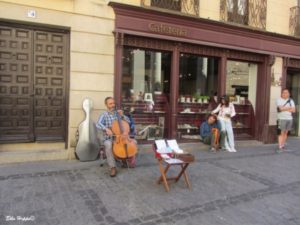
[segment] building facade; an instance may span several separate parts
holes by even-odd
[[[118,2],[109,2],[102,0],[58,0],[42,2],[34,0],[1,0],[0,37],[0,132],[0,148],[25,146],[29,143],[42,143],[51,146],[55,142],[61,144],[68,157],[73,156],[78,126],[86,117],[81,105],[85,98],[91,98],[94,104],[91,118],[96,121],[100,113],[105,110],[104,97],[114,96],[119,106],[131,112],[136,122],[137,138],[141,144],[157,138],[176,138],[181,141],[198,141],[198,127],[209,112],[216,106],[219,96],[227,94],[235,104],[238,114],[234,119],[234,132],[238,139],[254,139],[267,143],[276,141],[276,114],[275,99],[280,96],[281,88],[286,87],[291,89],[293,98],[299,108],[300,63],[299,10],[296,0],[281,1],[277,0],[220,0],[212,4],[210,0],[192,1],[149,0]],[[293,134],[299,136],[299,114],[295,113],[296,124]]]

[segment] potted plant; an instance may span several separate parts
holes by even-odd
[[[194,101],[192,102],[201,103],[202,103],[201,96],[200,94],[196,93],[192,95],[194,96],[193,97]]]
[[[208,103],[210,97],[208,96],[202,96],[202,102],[204,103]]]

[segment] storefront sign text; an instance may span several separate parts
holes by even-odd
[[[177,27],[169,26],[171,25],[162,24],[150,23],[148,27],[153,32],[165,34],[177,36],[187,36],[187,30]]]

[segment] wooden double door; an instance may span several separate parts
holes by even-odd
[[[69,35],[68,31],[55,31],[39,29],[31,27],[8,25],[4,23],[0,23],[0,143],[17,142],[52,141],[64,141],[66,137],[67,87],[68,75],[68,51]]]

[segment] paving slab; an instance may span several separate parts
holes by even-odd
[[[107,166],[100,167],[100,161],[85,162],[58,160],[52,161],[17,163],[0,165],[0,224],[69,225],[105,225],[130,224],[146,225],[155,224],[227,225],[300,225],[300,147],[300,138],[289,138],[288,146],[290,151],[280,154],[275,153],[276,144],[264,145],[259,143],[248,145],[237,145],[238,153],[219,152],[215,154],[208,151],[202,146],[185,144],[181,146],[194,154],[196,158],[196,162],[190,165],[188,170],[193,189],[188,189],[182,179],[175,184],[171,183],[169,192],[165,192],[163,185],[158,185],[155,180],[160,176],[158,166],[152,152],[147,150],[142,151],[138,158],[138,167],[133,169],[123,169],[119,168],[117,177],[110,179]],[[170,171],[175,174],[177,170]]]

